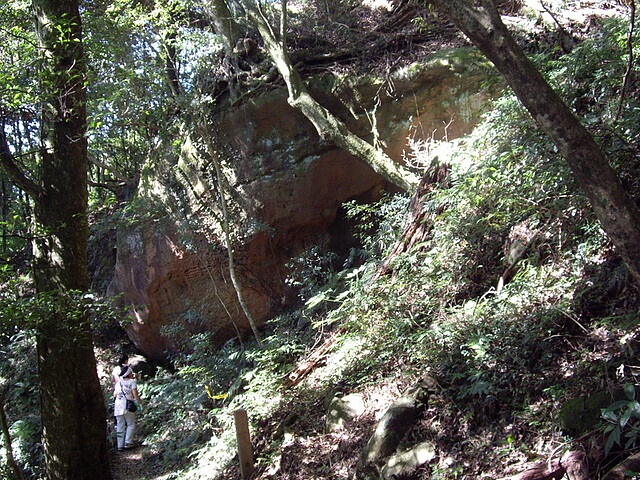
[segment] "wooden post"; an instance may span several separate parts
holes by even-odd
[[[234,411],[234,418],[236,430],[236,436],[237,440],[240,465],[240,472],[243,479],[249,478],[252,474],[254,470],[254,461],[249,429],[247,411],[243,409]]]

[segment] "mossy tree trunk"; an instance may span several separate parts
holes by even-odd
[[[344,123],[316,101],[309,93],[297,70],[293,66],[287,52],[286,41],[286,1],[281,4],[282,12],[280,33],[275,32],[255,3],[251,0],[239,0],[246,12],[248,17],[258,30],[264,42],[266,50],[285,81],[289,93],[288,101],[291,106],[299,110],[311,121],[319,135],[323,138],[328,138],[341,148],[365,162],[375,171],[391,183],[410,193],[415,189],[419,181],[419,176],[394,161],[383,152],[351,132]]]
[[[578,184],[588,198],[603,228],[636,281],[640,282],[640,211],[627,192],[602,151],[591,135],[547,82],[542,75],[519,47],[502,21],[499,13],[492,0],[426,0],[441,11],[461,30],[467,35],[504,76],[518,98],[541,128],[553,141],[569,165]]]
[[[225,0],[211,0],[209,3],[209,7],[216,33],[222,40],[227,55],[231,55],[234,47],[236,43],[240,38],[241,33],[240,28],[229,8]]]
[[[42,100],[41,134],[42,140],[40,183],[30,190],[36,192],[36,244],[35,277],[37,291],[51,299],[52,313],[38,324],[37,346],[40,383],[43,438],[47,475],[50,480],[110,480],[105,407],[101,388],[98,379],[89,323],[86,315],[65,299],[68,291],[85,291],[88,285],[87,256],[88,229],[87,214],[87,166],[85,64],[78,0],[33,0],[37,32],[43,58],[41,74]]]

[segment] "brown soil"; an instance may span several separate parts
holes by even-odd
[[[165,477],[159,474],[160,468],[152,463],[149,459],[145,457],[145,447],[141,446],[136,448],[120,451],[112,450],[110,462],[114,480],[160,480]]]

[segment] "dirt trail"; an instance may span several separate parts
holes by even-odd
[[[114,480],[160,480],[164,477],[157,475],[157,468],[149,464],[148,460],[143,457],[144,447],[140,447],[122,451],[112,450],[110,457],[111,470]]]

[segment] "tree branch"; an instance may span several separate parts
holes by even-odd
[[[314,126],[321,138],[328,138],[341,148],[365,162],[377,173],[391,183],[410,193],[415,189],[419,181],[419,176],[410,170],[397,163],[383,152],[351,132],[343,122],[315,100],[309,93],[302,79],[292,63],[282,39],[277,37],[261,10],[250,0],[240,0],[248,18],[257,28],[264,42],[266,50],[286,83],[289,95],[288,102],[291,106],[301,111]],[[286,17],[283,11],[283,26],[286,22]]]
[[[39,185],[27,177],[24,173],[18,166],[10,149],[5,128],[5,119],[2,119],[0,127],[0,163],[12,182],[16,184],[20,188],[33,198],[37,198],[42,191]]]
[[[100,182],[88,181],[88,185],[95,188],[103,188],[108,190],[114,193],[117,193],[119,189],[125,186],[125,182],[119,182],[115,181],[112,183]]]
[[[633,39],[635,28],[635,23],[636,7],[635,0],[630,0],[630,20],[629,31],[627,37],[627,51],[628,57],[627,68],[624,77],[617,110],[614,122],[617,122],[622,114],[624,106],[624,102],[633,69],[634,60],[633,45]]]
[[[126,182],[129,178],[125,174],[116,168],[105,163],[99,160],[92,154],[88,154],[88,159],[90,163],[107,171],[111,173],[118,181],[122,182]]]

